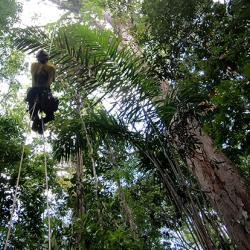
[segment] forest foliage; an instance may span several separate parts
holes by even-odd
[[[58,22],[41,27],[12,28],[22,11],[21,4],[13,0],[5,0],[0,2],[0,83],[8,86],[7,92],[0,93],[0,245],[5,244],[16,181],[23,145],[25,153],[19,188],[17,190],[18,198],[9,245],[10,249],[46,249],[48,243],[48,211],[51,215],[52,249],[204,249],[208,244],[215,249],[231,249],[236,246],[224,224],[222,217],[217,212],[189,168],[180,148],[176,148],[171,137],[171,126],[175,117],[193,113],[204,130],[214,141],[217,150],[223,151],[245,178],[246,182],[250,183],[249,146],[249,130],[250,26],[249,15],[250,3],[246,0],[233,0],[222,2],[207,0],[159,0],[129,1],[115,0],[51,1],[67,12]],[[42,47],[51,53],[51,61],[57,68],[57,78],[51,90],[59,97],[60,105],[55,120],[48,125],[47,152],[42,151],[44,140],[37,136],[30,142],[31,132],[24,102],[20,95],[23,85],[17,79],[19,74],[27,68],[24,63],[25,53],[33,54]],[[44,155],[48,165],[50,193],[49,197],[50,207],[49,212],[46,206]]]

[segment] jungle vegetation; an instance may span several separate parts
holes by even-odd
[[[20,22],[22,4],[14,0],[1,0],[0,7],[0,85],[8,84],[8,91],[0,94],[0,243],[4,247],[13,204],[13,198],[23,145],[24,156],[11,235],[7,249],[48,249],[48,212],[46,204],[44,158],[46,154],[49,179],[50,194],[51,244],[54,249],[250,249],[250,194],[248,188],[250,182],[249,147],[250,13],[250,2],[246,0],[213,1],[208,0],[80,0],[69,1],[49,0],[66,12],[57,22],[41,27],[32,26],[20,28],[12,24]],[[27,54],[33,54],[42,48],[50,52],[51,62],[56,66],[57,76],[52,91],[59,97],[60,105],[54,121],[48,126],[46,139],[47,151],[43,152],[44,139],[38,136],[31,140],[27,140],[31,135],[29,120],[23,98],[23,83],[17,80],[20,73],[29,73],[24,59]]]

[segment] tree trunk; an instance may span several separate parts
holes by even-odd
[[[243,178],[241,177],[233,163],[221,152],[214,147],[213,142],[210,137],[203,132],[199,123],[191,114],[182,119],[175,120],[172,124],[171,132],[174,142],[180,151],[184,156],[190,169],[197,179],[202,189],[209,197],[215,209],[220,215],[223,220],[232,240],[233,240],[238,249],[250,249],[250,197],[249,192]]]
[[[134,238],[136,239],[138,238],[137,236],[138,232],[136,224],[135,224],[133,216],[132,211],[128,204],[121,184],[120,179],[118,179],[117,182],[118,188],[118,192],[121,204],[121,207],[123,211],[129,225]]]
[[[135,223],[133,214],[132,210],[129,205],[126,199],[126,198],[121,182],[120,177],[116,178],[116,180],[118,188],[118,193],[120,201],[120,206],[126,219],[126,223],[128,223],[130,230],[133,235],[134,239],[138,239],[138,229],[136,223]],[[118,170],[119,172],[119,168],[116,154],[113,148],[109,146],[108,146],[110,154],[110,160],[114,168]]]
[[[111,13],[110,12],[106,10],[104,13],[104,18],[105,22],[110,24],[112,27],[115,33],[120,37],[122,45],[130,47],[130,48],[136,55],[141,56],[142,56],[142,51],[140,47],[135,39],[131,33],[131,31],[134,26],[132,22],[128,20],[125,22],[121,22],[123,21],[116,19],[118,18],[113,18]]]
[[[86,212],[86,206],[84,198],[83,176],[84,175],[83,164],[83,157],[82,150],[79,148],[77,156],[76,173],[76,196],[77,194],[76,201],[76,220],[80,222],[83,216]],[[84,238],[82,234],[81,230],[77,229],[76,236],[76,248],[80,250],[85,248],[85,243]]]
[[[76,173],[77,181],[76,185],[77,203],[77,214],[78,218],[81,218],[86,211],[86,207],[84,199],[84,195],[83,178],[84,173],[83,168],[83,157],[81,149],[79,149],[78,152],[77,156]]]
[[[95,197],[98,208],[97,209],[98,220],[100,225],[100,228],[103,229],[103,222],[101,212],[101,204],[99,200],[98,193],[99,188],[98,185],[98,178],[96,168],[96,163],[94,157],[94,150],[91,139],[88,133],[88,129],[87,128],[83,117],[81,114],[82,110],[85,108],[87,111],[88,113],[88,109],[87,104],[84,108],[86,100],[82,100],[81,96],[77,93],[76,94],[76,100],[79,113],[84,133],[85,133],[86,140],[87,142],[88,154],[91,160],[93,176],[94,177],[95,191]]]
[[[171,179],[165,168],[158,163],[156,157],[146,152],[146,154],[151,162],[155,166],[158,171],[166,190],[171,198],[174,204],[181,214],[183,212],[186,216],[187,220],[190,218],[192,222],[189,226],[187,221],[186,222],[190,232],[196,245],[197,249],[200,249],[199,245],[200,246],[204,249],[214,249],[214,244],[212,239],[204,223],[198,214],[198,212],[194,207],[192,203],[188,204],[183,204],[176,190],[176,188]]]

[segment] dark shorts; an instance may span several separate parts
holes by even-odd
[[[27,96],[25,100],[26,101],[29,103],[29,111],[33,107],[36,102],[36,107],[42,112],[49,113],[54,112],[58,109],[59,101],[57,98],[53,97],[52,93],[51,93],[50,89],[46,88],[43,88],[33,87],[28,89]]]

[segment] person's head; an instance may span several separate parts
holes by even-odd
[[[39,50],[36,56],[37,59],[39,63],[45,64],[47,63],[49,59],[49,55],[48,54],[45,50],[41,49],[42,50]]]

